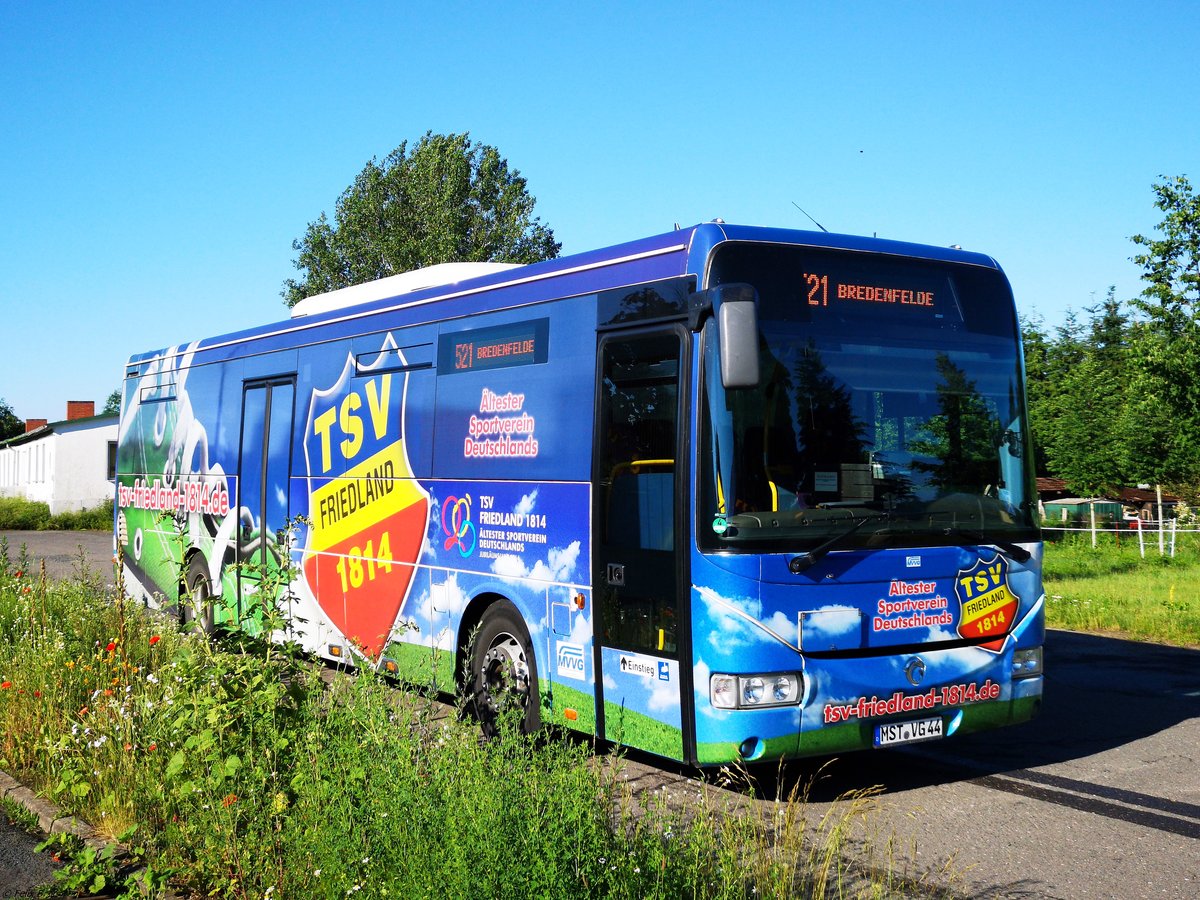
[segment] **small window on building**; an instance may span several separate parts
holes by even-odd
[[[117,461],[117,441],[109,441],[107,445],[107,471],[106,478],[111,481],[116,479]]]

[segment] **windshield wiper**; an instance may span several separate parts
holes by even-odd
[[[810,568],[818,562],[839,544],[856,533],[859,529],[869,522],[889,518],[886,514],[865,516],[857,519],[851,527],[835,535],[816,547],[789,560],[788,567],[793,574],[799,574]]]
[[[946,535],[956,535],[975,543],[994,546],[1002,550],[1019,563],[1027,562],[1031,557],[1031,553],[1023,547],[1015,543],[988,535],[978,530],[962,528],[961,526],[951,525],[943,529]]]

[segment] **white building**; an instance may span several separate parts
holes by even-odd
[[[62,421],[27,420],[26,433],[0,443],[0,496],[21,496],[30,501],[48,503],[51,514],[94,507],[114,496],[118,417],[114,415],[95,416],[93,401],[68,401],[67,418]]]

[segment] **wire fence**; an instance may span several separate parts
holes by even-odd
[[[1200,527],[1181,527],[1176,519],[1150,520],[1135,519],[1119,523],[1107,524],[1094,523],[1082,526],[1042,525],[1042,532],[1047,540],[1056,540],[1071,534],[1090,535],[1092,548],[1098,547],[1102,540],[1107,543],[1109,534],[1118,546],[1124,540],[1137,542],[1142,557],[1146,557],[1147,547],[1161,555],[1174,557],[1180,543],[1194,547],[1200,543]]]

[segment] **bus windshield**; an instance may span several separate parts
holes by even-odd
[[[742,282],[753,285],[759,294],[760,382],[756,388],[727,390],[720,384],[718,335],[713,320],[706,325],[699,526],[701,545],[707,549],[769,551],[993,543],[1002,546],[1036,540],[1029,432],[1024,410],[1017,325],[1007,281],[998,270],[972,265],[782,245],[733,243],[719,247],[710,267],[710,284]]]

